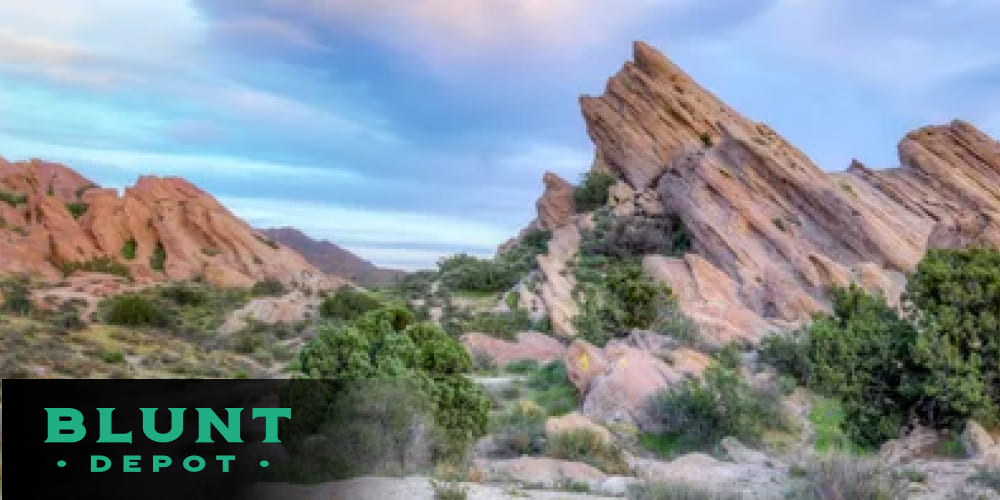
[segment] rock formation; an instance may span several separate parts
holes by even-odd
[[[0,159],[0,251],[0,272],[28,272],[50,279],[60,279],[67,268],[99,259],[110,259],[126,266],[137,283],[200,278],[220,286],[248,286],[261,279],[274,278],[289,284],[297,283],[315,288],[329,286],[331,280],[292,250],[265,237],[235,216],[208,194],[182,179],[174,178],[142,177],[122,194],[114,189],[102,189],[65,166],[35,160],[11,163]]]
[[[405,273],[400,270],[380,268],[356,255],[326,240],[318,241],[311,238],[299,230],[291,227],[262,229],[260,233],[282,245],[290,247],[301,255],[311,264],[321,271],[330,275],[345,278],[363,286],[380,286],[388,284]]]
[[[856,162],[844,172],[827,173],[770,128],[742,116],[703,88],[654,48],[637,41],[633,59],[609,80],[603,96],[581,98],[582,113],[596,150],[593,169],[611,172],[623,182],[611,192],[616,213],[661,212],[680,217],[691,237],[692,253],[682,258],[648,257],[643,264],[650,274],[670,284],[678,293],[681,309],[701,324],[707,340],[722,343],[737,339],[753,340],[773,329],[805,320],[813,313],[828,310],[827,288],[855,283],[897,302],[906,279],[929,247],[1000,246],[1000,144],[963,121],[909,132],[899,144],[900,167],[883,170],[872,170]]]
[[[547,171],[542,178],[545,188],[543,195],[539,198],[536,204],[539,223],[542,229],[551,230],[562,226],[568,223],[576,210],[574,196],[574,187],[556,174]]]

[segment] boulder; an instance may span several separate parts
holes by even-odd
[[[586,341],[577,338],[569,347],[565,355],[565,362],[568,378],[581,394],[585,394],[589,389],[592,379],[605,371],[607,364],[603,351]]]
[[[498,367],[503,367],[512,362],[522,360],[533,360],[541,364],[545,364],[562,357],[568,348],[554,338],[539,332],[528,331],[518,333],[514,341],[508,341],[480,333],[469,333],[462,336],[461,341],[464,346],[473,356],[480,355],[490,358]]]
[[[968,420],[961,436],[961,441],[966,452],[970,458],[980,458],[987,454],[992,452],[996,448],[997,444],[991,435],[977,422],[973,420]]]
[[[548,418],[545,424],[545,433],[547,438],[551,439],[556,435],[578,430],[585,430],[590,431],[598,435],[603,443],[608,444],[612,443],[613,439],[611,433],[604,427],[596,424],[588,418],[578,412],[573,412],[563,416]]]

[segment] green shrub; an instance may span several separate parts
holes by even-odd
[[[586,175],[581,183],[574,191],[574,198],[577,212],[582,213],[591,211],[606,205],[608,201],[608,197],[609,189],[618,181],[615,177],[607,173],[599,171],[590,171]]]
[[[177,283],[162,286],[158,289],[160,297],[171,301],[180,306],[199,306],[203,305],[207,302],[208,298],[204,291],[194,286],[183,283]]]
[[[634,260],[608,262],[605,269],[603,281],[583,288],[584,299],[581,305],[581,313],[573,320],[579,334],[586,340],[598,346],[604,346],[612,337],[627,335],[632,329],[647,329],[653,327],[665,310],[676,306],[669,287],[658,284],[644,274],[640,263]]]
[[[504,368],[507,373],[522,374],[532,373],[538,371],[540,368],[538,361],[531,359],[524,359],[522,360],[512,361],[505,366]]]
[[[153,302],[138,294],[126,294],[109,298],[105,316],[105,323],[122,326],[146,326],[163,327],[169,324],[168,314],[162,306]]]
[[[680,384],[653,397],[652,402],[653,415],[662,426],[664,433],[671,438],[679,451],[714,448],[723,437],[732,436],[751,445],[759,444],[765,431],[772,429],[784,429],[787,424],[778,399],[772,394],[752,388],[737,372],[712,364],[705,371],[704,378],[687,379]]]
[[[564,415],[575,410],[578,405],[578,398],[576,388],[569,380],[565,365],[561,360],[555,360],[545,365],[539,370],[530,376],[527,382],[527,386],[536,391],[534,400],[544,408],[549,415],[554,416]]]
[[[763,339],[760,348],[760,360],[776,368],[779,373],[786,374],[803,384],[809,379],[810,369],[810,355],[808,341],[808,334],[806,330],[799,329],[782,334],[773,334]]]
[[[508,340],[513,340],[518,332],[529,330],[534,326],[527,311],[519,309],[511,312],[481,312],[474,315],[467,321],[463,322],[460,329],[463,333],[472,332],[478,332]]]
[[[87,261],[66,262],[61,267],[63,274],[68,276],[76,272],[88,272],[109,274],[131,279],[131,272],[128,267],[109,256],[100,256]]]
[[[29,316],[34,310],[34,305],[31,299],[30,293],[26,279],[7,279],[0,282],[0,295],[4,299],[0,306],[0,312],[21,316]]]
[[[713,143],[711,134],[707,132],[703,132],[699,134],[700,140],[705,147],[712,147]]]
[[[287,289],[281,281],[274,278],[268,278],[257,282],[251,287],[251,295],[256,297],[269,296],[275,297],[284,295],[287,291]]]
[[[17,207],[26,203],[27,201],[27,196],[22,194],[14,193],[10,193],[0,190],[0,201],[2,201],[13,207]]]
[[[160,241],[158,242],[155,248],[153,253],[150,258],[150,266],[153,270],[162,272],[165,267],[165,262],[167,257],[165,249]]]
[[[324,318],[351,321],[370,311],[374,310],[382,306],[381,302],[366,292],[358,290],[345,286],[337,289],[335,293],[322,301],[319,310],[320,316]]]
[[[553,458],[587,463],[609,474],[624,474],[628,472],[628,467],[621,449],[611,443],[605,441],[603,437],[594,430],[581,428],[559,433],[550,437],[546,447],[546,454]]]
[[[66,208],[75,219],[77,219],[83,215],[87,211],[88,207],[87,203],[77,202],[66,203]]]
[[[111,350],[105,349],[101,351],[100,356],[103,362],[110,364],[119,364],[124,363],[124,357],[123,353],[119,350]]]
[[[419,384],[423,398],[433,402],[433,413],[437,431],[436,452],[440,457],[462,456],[474,440],[485,434],[490,403],[482,388],[464,376],[473,366],[472,359],[465,349],[439,327],[425,323],[415,323],[412,314],[403,307],[389,306],[367,312],[351,322],[321,326],[316,338],[308,342],[299,355],[298,368],[305,375],[335,383],[339,381],[407,379]]]
[[[520,277],[519,270],[497,261],[477,258],[466,254],[460,254],[443,259],[438,263],[441,282],[449,290],[479,292],[497,292],[506,290],[512,287]]]
[[[924,371],[916,374],[913,390],[923,397],[916,410],[923,420],[937,426],[959,427],[971,416],[989,426],[1000,422],[1000,333],[1000,251],[983,249],[964,250],[931,250],[919,264],[916,273],[908,280],[905,297],[918,334],[911,345],[913,361]]]
[[[136,256],[137,247],[137,243],[134,238],[130,238],[124,242],[122,248],[120,252],[122,257],[128,260],[134,260]]]

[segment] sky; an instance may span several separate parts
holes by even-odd
[[[331,0],[0,0],[0,155],[12,161],[36,157],[63,162],[104,186],[125,187],[142,174],[182,176],[216,196],[235,213],[257,227],[294,225],[315,238],[331,240],[380,265],[408,269],[432,267],[438,257],[462,251],[485,257],[532,219],[544,171],[553,171],[574,182],[590,167],[594,153],[577,105],[580,94],[600,95],[607,80],[631,55],[631,42],[640,38],[659,48],[707,88],[750,118],[770,124],[826,170],[843,170],[854,157],[875,168],[897,165],[896,143],[908,130],[961,117],[1000,138],[1000,0]]]

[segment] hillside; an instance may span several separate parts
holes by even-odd
[[[259,231],[265,236],[296,251],[301,255],[312,265],[324,273],[345,278],[365,287],[376,287],[386,285],[406,273],[398,270],[380,268],[350,252],[326,240],[315,240],[297,229],[288,227],[264,229]]]
[[[296,283],[316,287],[328,286],[328,278],[294,251],[264,236],[229,211],[210,195],[182,179],[144,176],[121,194],[116,189],[104,189],[65,166],[41,161],[9,162],[0,158],[0,256],[0,273],[33,273],[49,279],[57,279],[72,271],[112,271],[117,274],[127,274],[140,283],[185,280],[200,278],[219,286],[249,286],[260,280],[271,278],[290,284]]]

